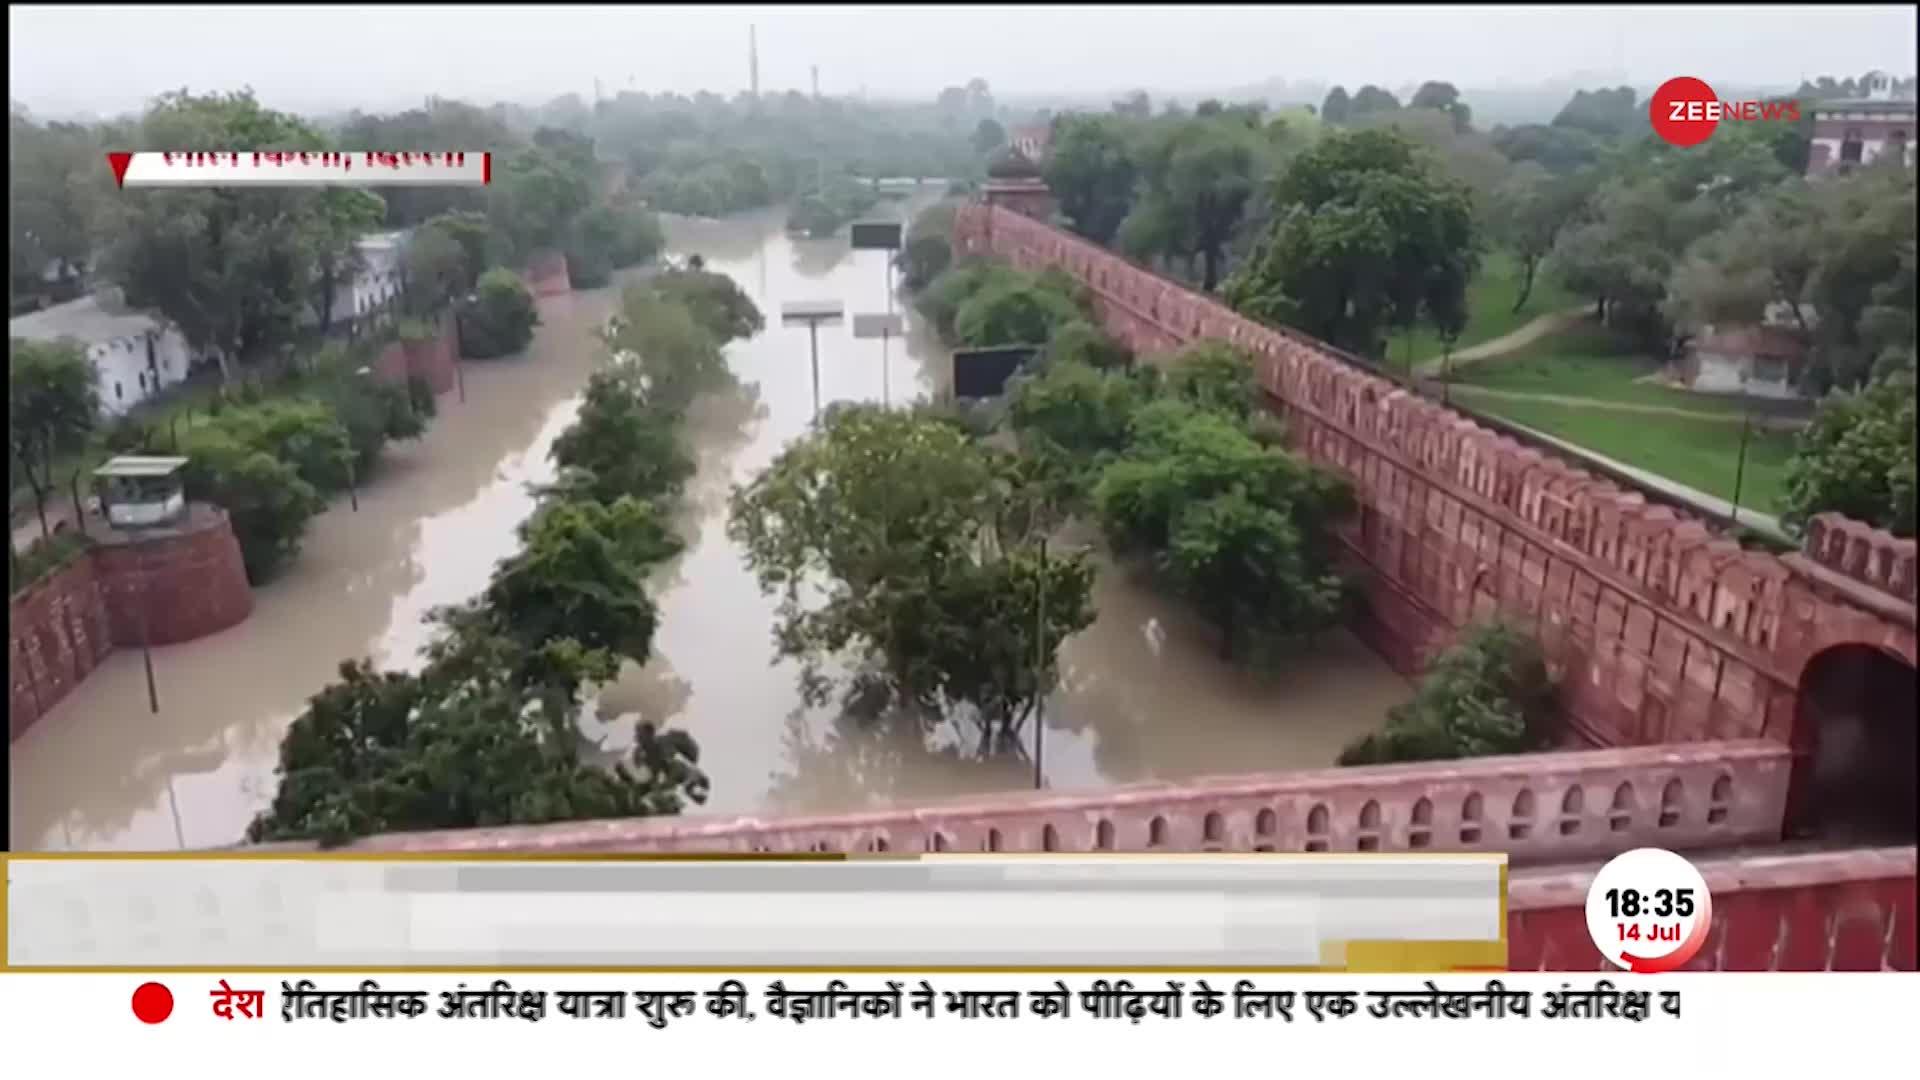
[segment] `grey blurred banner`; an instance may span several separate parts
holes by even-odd
[[[1346,943],[1502,946],[1504,855],[1070,857],[931,856],[822,862],[731,860],[477,861],[409,858],[8,859],[7,961],[11,967],[101,968],[640,967],[941,967],[1337,967]]]

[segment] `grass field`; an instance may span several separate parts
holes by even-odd
[[[1603,401],[1666,407],[1738,417],[1743,409],[1739,399],[1693,393],[1639,380],[1659,370],[1658,361],[1636,353],[1605,328],[1587,321],[1533,344],[1517,355],[1488,360],[1454,370],[1456,385],[1482,386],[1499,390],[1578,397]]]
[[[1465,404],[1724,499],[1733,499],[1742,424],[1660,414],[1636,414],[1548,402],[1508,399],[1474,394],[1471,386],[1459,386],[1453,392]],[[1750,431],[1739,505],[1773,515],[1778,513],[1777,500],[1783,489],[1785,466],[1794,448],[1794,435],[1755,427]]]
[[[1460,339],[1454,344],[1457,351],[1506,335],[1538,317],[1571,307],[1579,301],[1559,288],[1544,267],[1540,269],[1526,307],[1516,314],[1512,309],[1522,281],[1518,262],[1504,250],[1484,255],[1480,269],[1468,288],[1469,321]],[[1390,363],[1396,367],[1419,363],[1441,356],[1442,348],[1430,327],[1421,326],[1409,335],[1395,335],[1390,345]]]

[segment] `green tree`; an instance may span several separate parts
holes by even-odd
[[[1123,450],[1128,444],[1133,416],[1150,396],[1139,380],[1124,372],[1098,370],[1081,362],[1069,361],[1048,365],[1041,376],[1018,379],[1009,392],[1007,421],[1026,449],[1033,451],[1042,443],[1055,447],[1079,461],[1093,462]]]
[[[1175,124],[1148,146],[1141,163],[1143,198],[1133,211],[1153,224],[1134,228],[1132,248],[1164,256],[1189,256],[1201,261],[1201,289],[1211,292],[1219,279],[1227,247],[1264,174],[1265,142],[1259,133],[1229,119],[1213,118]]]
[[[525,151],[507,158],[490,190],[489,215],[500,235],[504,238],[514,259],[523,261],[538,252],[562,245],[573,217],[587,207],[591,199],[590,181],[576,158],[545,151]]]
[[[753,336],[764,329],[764,317],[750,297],[728,275],[690,267],[669,271],[655,276],[650,283],[651,292],[663,299],[684,306],[697,325],[720,345]]]
[[[1456,132],[1464,134],[1471,126],[1471,109],[1461,99],[1459,90],[1452,83],[1441,81],[1427,81],[1420,86],[1406,106],[1412,110],[1427,109],[1438,111],[1448,116]]]
[[[1535,284],[1540,266],[1550,252],[1560,232],[1576,220],[1589,194],[1583,179],[1555,177],[1543,167],[1530,162],[1513,170],[1489,204],[1489,229],[1493,239],[1507,248],[1519,262],[1522,280],[1512,310],[1515,314],[1525,309]]]
[[[1246,422],[1264,393],[1254,372],[1252,356],[1244,350],[1220,341],[1201,341],[1185,348],[1170,366],[1164,385],[1171,396],[1204,410],[1218,412]]]
[[[523,349],[531,342],[534,328],[539,322],[539,315],[531,293],[516,274],[503,268],[494,268],[480,276],[474,302],[463,306],[459,313],[461,342],[464,355],[481,359],[505,356]]]
[[[781,654],[803,661],[802,690],[813,703],[828,701],[836,684],[826,673],[835,660],[849,660],[857,692],[878,689],[895,702],[941,712],[961,705],[975,710],[987,729],[1008,734],[1029,714],[1061,640],[1091,623],[1091,573],[1079,555],[1042,557],[1035,529],[1050,518],[1036,510],[1037,493],[1016,484],[1021,476],[1005,458],[974,441],[960,427],[925,413],[843,405],[830,409],[814,432],[789,446],[762,474],[733,494],[728,527],[765,591],[782,597],[774,635]]]
[[[96,367],[81,344],[73,341],[41,342],[13,339],[10,343],[10,447],[16,464],[32,490],[43,536],[50,534],[45,513],[46,498],[54,489],[53,465],[55,461],[81,450],[94,429],[99,407]]]
[[[623,494],[649,500],[678,494],[695,468],[679,441],[672,416],[648,407],[639,385],[637,365],[620,365],[594,374],[589,380],[576,421],[555,441],[550,456],[563,472],[563,480],[574,495],[610,503]]]
[[[249,363],[291,341],[311,312],[322,264],[340,265],[348,256],[353,239],[327,223],[323,206],[362,207],[360,198],[325,198],[328,193],[294,188],[215,188],[133,191],[115,201],[114,241],[105,259],[107,276],[122,286],[129,305],[160,310],[196,350],[214,350],[224,378],[231,378],[234,363]],[[297,118],[261,107],[250,93],[199,97],[180,92],[161,96],[143,118],[135,135],[139,148],[173,150],[185,147],[245,148],[253,150],[323,150],[322,137]],[[343,213],[343,223],[359,211]]]
[[[1663,357],[1671,351],[1670,328],[1664,317],[1667,284],[1688,245],[1714,230],[1721,211],[1705,197],[1677,198],[1661,177],[1619,177],[1602,186],[1592,202],[1590,219],[1560,231],[1550,257],[1555,271],[1568,290],[1592,298],[1602,319],[1635,335],[1643,347]]]
[[[49,268],[63,282],[73,282],[90,268],[109,213],[111,193],[102,164],[102,147],[92,131],[78,125],[58,123],[39,126],[23,111],[15,107],[10,114],[10,183],[11,253],[16,284],[38,291]]]
[[[656,608],[642,586],[652,568],[678,554],[682,546],[653,504],[625,495],[609,504],[583,500],[561,500],[541,508],[522,528],[523,549],[499,564],[480,604],[493,635],[522,644],[527,663],[541,659],[541,645],[567,639],[586,651],[644,664],[658,620]],[[565,673],[522,669],[520,679],[576,689],[564,683]]]
[[[243,443],[222,425],[204,425],[182,438],[182,452],[190,459],[185,472],[187,494],[191,498],[211,502],[226,510],[238,541],[248,580],[256,585],[266,582],[297,554],[307,523],[326,506],[324,497],[291,465],[266,451]]]
[[[1440,325],[1463,321],[1467,285],[1479,261],[1471,201],[1462,185],[1440,176],[1403,136],[1387,130],[1330,133],[1296,158],[1277,180],[1272,200],[1280,215],[1245,267],[1226,283],[1225,296],[1236,308],[1255,317],[1290,324],[1349,349],[1379,355],[1383,331],[1389,326],[1410,327],[1422,318]]]
[[[951,241],[955,212],[954,204],[942,202],[918,214],[907,230],[896,264],[902,273],[902,286],[910,292],[922,291],[953,263]]]
[[[1649,130],[1651,126],[1645,105],[1637,103],[1635,91],[1631,87],[1621,86],[1609,89],[1578,90],[1552,121],[1553,128],[1568,128],[1603,138],[1613,138]]]
[[[1782,521],[1797,533],[1815,513],[1836,512],[1910,538],[1915,533],[1915,383],[1911,373],[1902,372],[1877,380],[1859,392],[1833,391],[1822,401],[1811,424],[1800,433],[1795,452],[1787,465]]]
[[[1859,386],[1869,381],[1880,362],[1914,346],[1916,292],[1914,275],[1917,207],[1914,170],[1903,168],[1870,168],[1816,190],[1821,226],[1813,238],[1817,260],[1807,282],[1806,296],[1819,321],[1814,334],[1816,363],[1810,374],[1812,389]]]
[[[1055,329],[1082,318],[1084,314],[1067,295],[1029,280],[1012,279],[992,284],[965,302],[957,311],[954,321],[955,336],[960,343],[976,347],[1016,344],[1044,345]]]
[[[1324,122],[1331,125],[1338,125],[1346,123],[1350,117],[1352,104],[1351,99],[1343,86],[1335,86],[1327,95],[1319,111],[1319,115]]]
[[[1118,117],[1070,115],[1058,121],[1044,172],[1046,182],[1074,231],[1103,246],[1111,244],[1132,207],[1138,173],[1126,132],[1127,121]]]
[[[295,398],[266,399],[258,404],[223,410],[212,424],[245,448],[263,452],[291,466],[300,479],[322,494],[346,490],[355,453],[350,434],[330,408],[317,401]]]
[[[640,722],[629,759],[608,770],[582,759],[577,705],[495,674],[449,686],[432,671],[421,675],[374,671],[364,661],[342,664],[339,680],[315,695],[282,740],[274,801],[246,830],[250,842],[310,840],[331,846],[353,838],[389,832],[673,814],[704,801],[711,784],[698,767],[698,749],[688,735]]]
[[[1453,759],[1532,752],[1550,746],[1556,709],[1555,688],[1537,643],[1527,634],[1503,622],[1477,624],[1431,663],[1412,700],[1391,709],[1385,730],[1352,743],[1339,756],[1342,766]]]
[[[1367,84],[1355,93],[1348,111],[1348,119],[1353,120],[1379,113],[1397,111],[1401,106],[1397,98],[1391,93],[1375,85]]]
[[[467,276],[469,268],[465,249],[449,230],[431,223],[417,228],[409,239],[404,256],[404,269],[409,305],[414,312],[423,314],[442,310],[455,300],[466,295],[473,283]]]
[[[971,141],[976,152],[983,156],[1006,144],[1007,136],[1004,127],[991,117],[983,117],[975,127]]]
[[[1141,408],[1132,419],[1132,442],[1123,457],[1104,468],[1092,495],[1104,530],[1117,551],[1145,556],[1222,631],[1222,655],[1241,656],[1254,634],[1266,640],[1313,633],[1332,627],[1344,612],[1345,588],[1336,572],[1332,527],[1350,506],[1350,493],[1337,479],[1262,441],[1231,416],[1167,398]]]
[[[1059,326],[1054,330],[1041,357],[1041,366],[1048,368],[1065,363],[1077,363],[1101,370],[1129,369],[1133,362],[1132,352],[1087,319],[1077,319]]]
[[[630,366],[646,408],[669,415],[680,415],[700,393],[720,387],[729,375],[723,353],[712,334],[684,304],[674,302],[643,286],[629,289],[618,312],[601,335],[616,363]]]

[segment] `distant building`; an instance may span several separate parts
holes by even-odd
[[[1914,137],[1917,105],[1912,98],[1895,99],[1892,78],[1882,71],[1868,74],[1863,98],[1821,102],[1813,106],[1813,128],[1808,169],[1809,177],[1843,174],[1880,158],[1883,154],[1896,153],[1910,167],[1914,162]]]
[[[119,299],[118,290],[105,290],[10,319],[9,338],[36,341],[74,340],[83,346],[96,367],[100,402],[103,413],[116,416],[188,376],[194,353],[180,332],[152,314],[127,308]]]
[[[359,270],[345,287],[336,288],[333,316],[334,323],[345,323],[357,320],[382,309],[398,297],[402,286],[402,260],[410,233],[405,230],[365,235],[356,241],[355,248],[361,262]]]
[[[1051,124],[1033,124],[1015,128],[1009,139],[1009,145],[1024,158],[1038,166],[1043,166],[1050,150],[1051,132]]]
[[[1800,397],[1799,382],[1810,350],[1800,335],[1780,325],[1709,326],[1693,340],[1674,373],[1687,388],[1702,393],[1735,394],[1782,399]]]

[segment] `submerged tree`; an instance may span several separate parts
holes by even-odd
[[[1385,731],[1359,739],[1340,754],[1340,765],[1352,765],[1450,759],[1531,752],[1550,745],[1556,705],[1554,684],[1536,640],[1517,628],[1499,621],[1475,626],[1434,661],[1422,679],[1414,699],[1390,710]]]
[[[774,637],[781,653],[804,662],[803,687],[812,702],[827,701],[836,684],[829,670],[850,664],[856,690],[879,688],[887,699],[942,715],[953,706],[971,706],[988,729],[1004,734],[1017,730],[1049,683],[1059,642],[1091,623],[1091,570],[1079,554],[1044,553],[1039,542],[1052,518],[1034,508],[1040,497],[1005,457],[971,440],[961,428],[928,414],[842,405],[830,410],[814,433],[788,447],[767,470],[734,493],[728,527],[766,591],[782,597]]]

